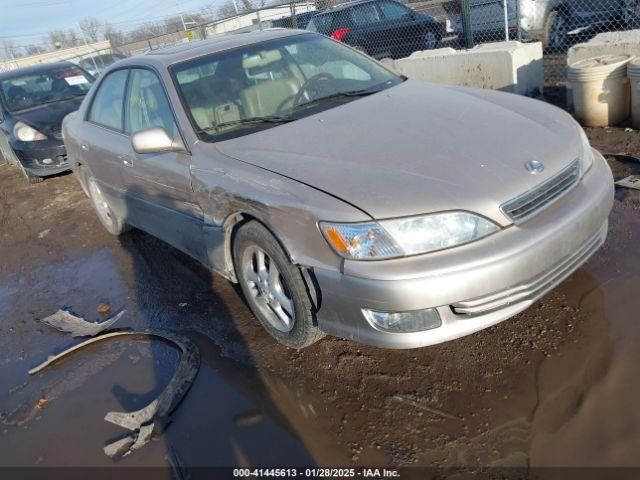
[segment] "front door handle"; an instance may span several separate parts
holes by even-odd
[[[127,155],[118,155],[118,157],[122,162],[124,166],[131,167],[133,166],[133,162],[131,158]]]

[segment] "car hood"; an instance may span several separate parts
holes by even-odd
[[[512,94],[459,87],[429,85],[409,80],[392,88],[336,107],[294,122],[214,144],[223,154],[294,179],[338,197],[378,219],[458,209],[476,212],[505,225],[510,222],[499,210],[500,204],[520,194],[553,175],[577,158],[581,147],[577,124],[568,114],[545,103]],[[524,168],[529,159],[544,162],[545,170],[535,176]]]
[[[24,122],[46,135],[61,131],[62,120],[68,114],[78,109],[84,97],[75,97],[70,99],[42,105],[18,112],[14,113],[13,117],[17,120]]]

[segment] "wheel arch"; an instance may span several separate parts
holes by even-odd
[[[321,295],[316,279],[311,268],[298,264],[287,245],[283,240],[281,234],[266,221],[253,213],[245,211],[237,211],[227,216],[223,224],[225,269],[231,282],[237,283],[238,281],[235,269],[233,254],[233,247],[237,231],[244,225],[252,221],[256,222],[263,226],[276,240],[287,258],[293,265],[300,269],[309,294],[316,309],[320,307]]]

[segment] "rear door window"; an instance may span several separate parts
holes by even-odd
[[[333,15],[329,14],[315,15],[310,21],[307,27],[308,30],[325,34],[331,34],[332,20]]]
[[[107,75],[100,84],[99,88],[94,97],[88,117],[88,120],[97,124],[120,131],[123,131],[123,106],[126,82],[128,74],[128,70],[118,70]]]
[[[394,2],[387,1],[383,1],[379,3],[380,9],[387,20],[396,20],[404,18],[409,15],[409,10],[404,6]]]
[[[352,13],[353,21],[356,26],[361,26],[368,25],[376,23],[380,21],[380,15],[378,9],[374,3],[365,3],[367,4],[358,5],[354,7]]]

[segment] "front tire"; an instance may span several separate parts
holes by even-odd
[[[249,306],[265,330],[280,343],[288,347],[299,349],[309,346],[322,338],[324,334],[314,323],[315,311],[300,269],[291,263],[276,239],[264,226],[255,221],[250,221],[240,227],[235,236],[233,246],[234,266],[239,283]]]
[[[39,176],[30,175],[25,169],[22,164],[18,161],[18,164],[23,176],[27,181],[31,185],[40,183],[44,181],[44,178]]]
[[[89,177],[87,180],[89,195],[97,215],[104,228],[111,234],[115,236],[119,236],[129,230],[130,228],[124,221],[122,218],[115,214],[106,200],[99,185],[93,177]]]

